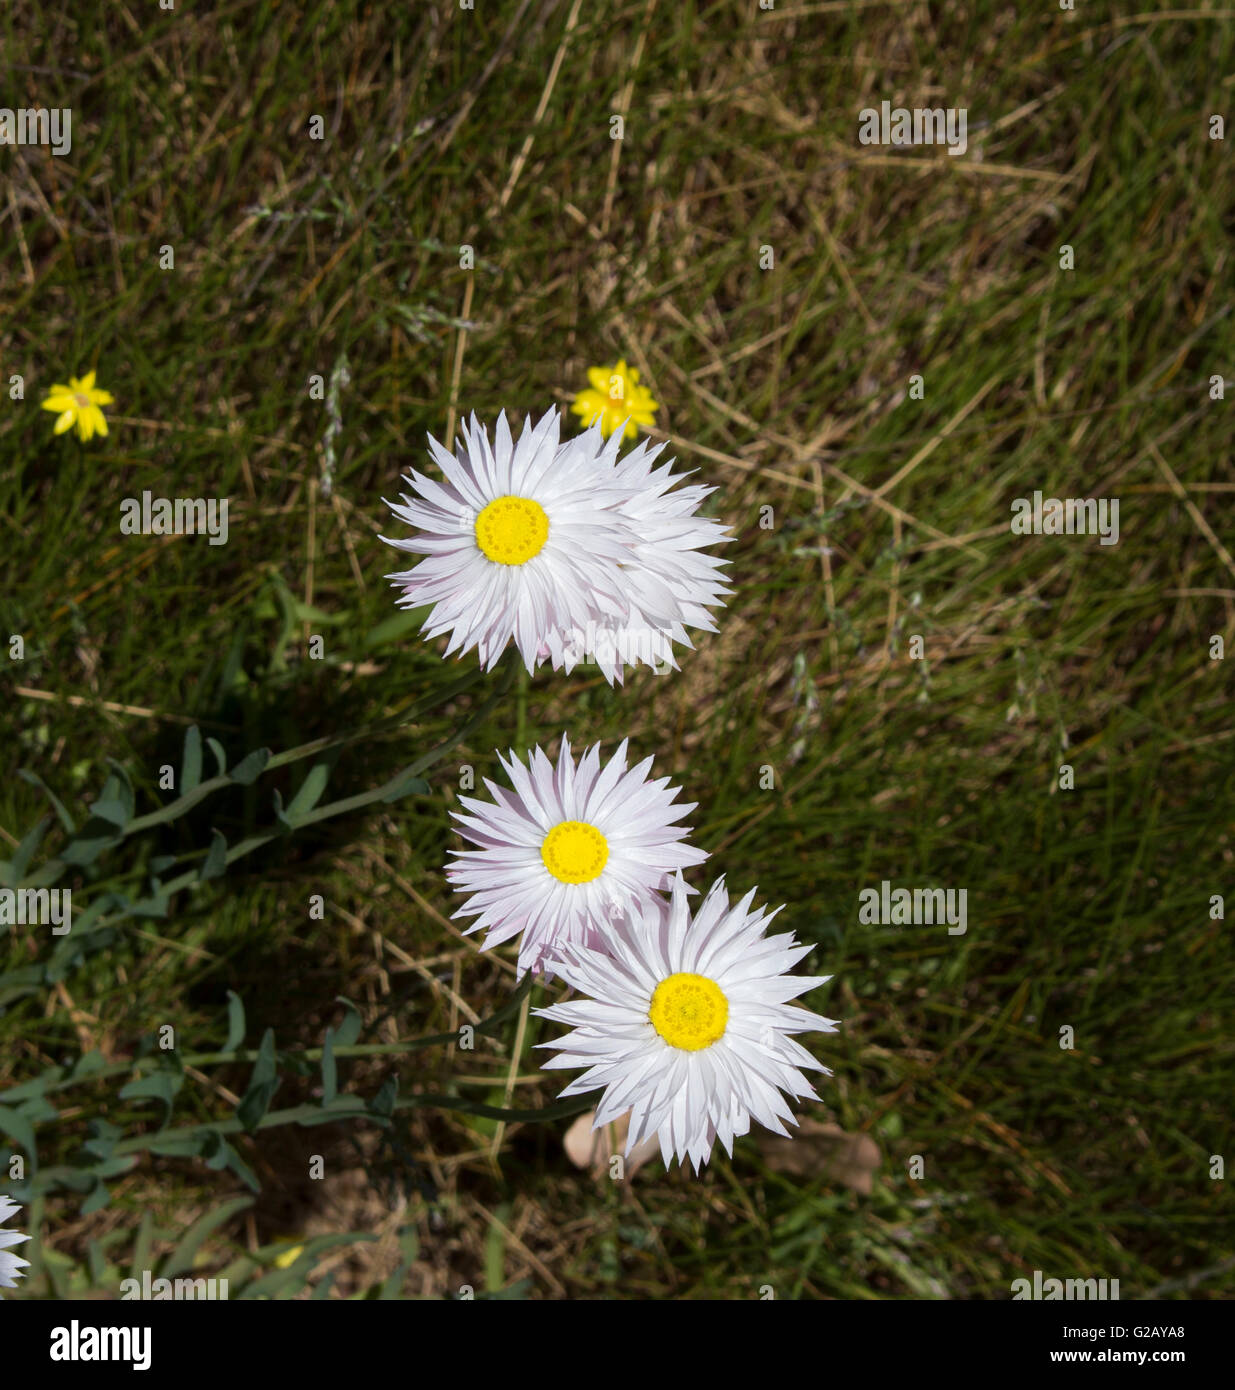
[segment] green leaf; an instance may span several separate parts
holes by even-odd
[[[243,666],[246,639],[243,627],[236,630],[217,685],[214,699],[216,703],[248,682]]]
[[[121,1100],[158,1099],[164,1106],[163,1127],[170,1118],[175,1098],[183,1084],[183,1073],[168,1067],[163,1067],[145,1076],[134,1080],[121,1089],[118,1095]]]
[[[286,814],[280,791],[276,788],[273,793],[273,802],[276,820],[280,828],[280,834],[286,835],[290,833],[296,828]]]
[[[90,1194],[80,1208],[80,1214],[84,1216],[106,1207],[110,1201],[111,1194],[102,1182],[97,1182]]]
[[[89,1279],[91,1287],[97,1287],[107,1282],[107,1260],[100,1241],[91,1239],[87,1244],[87,1257],[89,1273]],[[116,1231],[109,1234],[115,1235]]]
[[[423,621],[427,609],[423,607],[397,613],[380,623],[369,632],[364,640],[365,647],[370,650],[401,638],[413,632]]]
[[[142,1271],[152,1267],[150,1262],[153,1239],[154,1217],[149,1207],[143,1207],[133,1251],[133,1259],[130,1268],[130,1277],[140,1277]]]
[[[228,996],[228,1031],[224,1050],[230,1052],[240,1049],[245,1035],[245,1009],[240,996],[230,989],[226,992]]]
[[[89,1130],[91,1137],[82,1144],[83,1151],[95,1159],[104,1162],[111,1158],[116,1145],[123,1136],[123,1131],[100,1117],[90,1122]]]
[[[91,814],[105,820],[109,820],[122,830],[132,818],[135,808],[134,792],[127,770],[114,760],[109,758],[107,763],[113,770],[105,783],[99,799],[90,808]]]
[[[503,1203],[496,1208],[486,1236],[484,1258],[486,1289],[490,1294],[500,1292],[505,1284],[505,1272],[507,1241],[506,1226],[510,1219],[510,1204]]]
[[[409,1227],[399,1234],[399,1244],[403,1257],[396,1269],[385,1279],[376,1294],[376,1298],[383,1301],[399,1299],[408,1273],[419,1256],[419,1239],[415,1227]]]
[[[345,1094],[335,1097],[329,1104],[325,1104],[316,1111],[311,1110],[297,1116],[295,1123],[303,1127],[311,1127],[324,1124],[337,1123],[345,1119],[367,1117],[382,1126],[388,1125],[389,1121],[382,1117],[371,1116],[362,1097]]]
[[[212,841],[198,876],[198,881],[203,882],[222,877],[226,869],[227,843],[225,837],[216,829],[212,829]]]
[[[0,1104],[11,1105],[18,1101],[41,1095],[51,1086],[64,1076],[64,1066],[50,1066],[31,1081],[22,1081],[21,1086],[10,1086],[7,1091],[0,1091]]]
[[[254,1132],[266,1112],[279,1084],[276,1068],[276,1054],[273,1030],[268,1028],[263,1036],[248,1087],[236,1110],[237,1117],[248,1132]]]
[[[157,892],[150,896],[132,903],[122,899],[119,905],[130,915],[141,917],[166,918],[168,914],[169,898],[166,892]]]
[[[100,925],[83,934],[76,933],[60,938],[43,970],[42,984],[53,984],[67,977],[80,961],[95,955],[113,944],[118,934],[114,926]],[[127,906],[121,901],[120,906]]]
[[[192,1269],[197,1253],[206,1239],[240,1212],[252,1207],[254,1199],[247,1197],[237,1197],[224,1202],[214,1210],[206,1213],[192,1224],[175,1249],[162,1264],[159,1270],[159,1277],[172,1278]]]
[[[102,893],[91,901],[84,910],[74,917],[72,936],[80,941],[81,937],[94,929],[94,924],[104,911],[120,905],[123,900],[117,895],[110,893]]]
[[[86,1193],[90,1192],[96,1184],[97,1180],[94,1174],[82,1171],[66,1171],[59,1176],[59,1182],[61,1186],[75,1192]]]
[[[103,1179],[122,1175],[131,1171],[139,1161],[137,1154],[109,1158],[97,1165],[91,1170],[95,1175]]]
[[[135,808],[134,793],[131,779],[126,767],[114,759],[109,757],[106,761],[112,772],[108,785],[114,781],[117,785],[116,795],[125,802],[130,818]]]
[[[504,1289],[494,1292],[483,1292],[478,1295],[478,1301],[522,1301],[526,1299],[531,1289],[531,1280],[527,1277],[523,1277]]]
[[[200,1156],[214,1135],[208,1130],[196,1130],[188,1134],[172,1134],[165,1138],[153,1137],[143,1143],[149,1153],[161,1156],[179,1157]]]
[[[263,747],[253,751],[244,758],[230,773],[232,781],[240,785],[249,785],[256,781],[265,767],[271,756],[271,749]]]
[[[25,1100],[17,1107],[20,1114],[30,1122],[36,1124],[45,1121],[53,1121],[59,1119],[59,1113],[43,1095],[36,1095]]]
[[[335,1044],[341,1047],[349,1047],[355,1044],[361,1032],[363,1022],[360,1014],[353,1002],[342,996],[336,996],[336,1002],[342,1004],[346,1012],[344,1020],[333,1030]]]
[[[301,816],[312,810],[320,800],[341,750],[337,747],[312,766],[286,811],[287,819],[294,823]]]
[[[202,769],[202,742],[199,728],[195,724],[186,731],[182,760],[180,782],[178,790],[181,795],[194,789],[200,784]]]
[[[0,1131],[13,1140],[25,1153],[30,1159],[33,1167],[37,1156],[35,1133],[33,1126],[25,1116],[5,1107],[0,1107]]]
[[[370,1296],[378,1300],[385,1301],[396,1301],[400,1298],[409,1268],[406,1263],[400,1262],[393,1272],[384,1280],[376,1293]]]
[[[50,823],[49,818],[43,816],[29,830],[16,849],[10,862],[7,878],[10,886],[16,887],[24,877],[29,864],[43,837]]]
[[[418,1257],[420,1249],[419,1235],[416,1226],[412,1225],[405,1228],[399,1235],[398,1240],[399,1246],[405,1260],[409,1266],[415,1262]]]
[[[106,1067],[107,1063],[105,1056],[100,1050],[94,1049],[81,1055],[74,1064],[69,1074],[74,1080],[84,1078]]]
[[[337,625],[347,621],[347,614],[331,614],[292,596],[289,607],[295,622],[309,622],[328,625]]]
[[[411,794],[428,794],[431,790],[430,784],[416,774],[411,767],[398,774],[379,789],[379,799],[384,803],[389,803]]]
[[[344,1235],[327,1235],[316,1237],[305,1242],[300,1255],[286,1269],[277,1269],[247,1285],[238,1295],[240,1299],[274,1298],[277,1294],[290,1287],[301,1288],[324,1251],[334,1248],[359,1243],[370,1243],[377,1240],[378,1236],[368,1233],[351,1233]],[[271,1260],[283,1250],[279,1247],[270,1249],[266,1257]]]
[[[260,1192],[260,1185],[255,1175],[231,1145],[219,1133],[211,1133],[202,1155],[208,1167],[216,1171],[229,1167],[255,1193]]]
[[[41,990],[45,983],[45,967],[35,964],[0,974],[0,1006],[31,993]]]
[[[23,769],[18,771],[18,776],[28,783],[41,789],[50,800],[64,830],[70,836],[75,833],[75,822],[59,799],[41,777],[30,771]]]
[[[127,822],[124,805],[118,798],[102,798],[91,805],[90,809],[93,815],[104,821],[108,822],[117,830],[123,830]]]
[[[123,835],[119,833],[116,822],[92,814],[81,830],[76,833],[58,856],[64,864],[80,867],[87,867],[106,849],[113,847],[121,842]],[[122,809],[117,802],[110,809]]]
[[[209,736],[206,741],[217,762],[218,776],[225,775],[227,768],[227,762],[225,750],[218,740]]]
[[[397,1077],[393,1076],[387,1077],[370,1103],[369,1109],[371,1114],[381,1117],[388,1118],[393,1115],[398,1087]]]
[[[321,1058],[322,1100],[324,1105],[328,1105],[337,1097],[337,1064],[333,1055],[334,1035],[334,1027],[329,1027],[326,1032]]]

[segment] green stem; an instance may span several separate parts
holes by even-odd
[[[0,1104],[8,1104],[35,1094],[45,1096],[82,1084],[128,1074],[140,1063],[128,1061],[108,1065],[78,1076],[65,1077],[61,1074],[41,1087],[36,1083],[27,1083],[0,1094]],[[397,1043],[333,1046],[331,1052],[336,1058],[401,1054],[458,1041],[457,1032],[446,1032]],[[481,1035],[491,1034],[518,1011],[524,998],[532,989],[533,977],[529,972],[500,1010],[484,1021],[474,1026],[474,1032]],[[259,1050],[248,1049],[184,1055],[179,1058],[182,1067],[200,1067],[258,1061]],[[281,1050],[277,1055],[281,1060],[294,1057],[309,1061],[321,1060],[325,1048]]]
[[[112,1158],[147,1152],[150,1146],[192,1142],[201,1135],[214,1134],[222,1136],[256,1132],[295,1123],[323,1123],[323,1108],[310,1103],[267,1113],[250,1131],[237,1118],[161,1131],[122,1141],[112,1149]],[[418,1095],[395,1100],[393,1110],[434,1109],[452,1110],[513,1123],[542,1123],[568,1118],[590,1108],[595,1100],[586,1096],[575,1096],[536,1110],[506,1109],[457,1097],[434,1095]],[[370,1111],[361,1097],[339,1097],[340,1101],[354,1101],[354,1105],[338,1105],[331,1113],[331,1120],[368,1119],[381,1123],[386,1117]],[[85,1170],[67,1165],[39,1169],[37,1177],[41,1191],[47,1192],[58,1182],[80,1177]]]
[[[259,775],[333,749],[348,746],[397,729],[416,720],[420,715],[445,703],[478,684],[486,673],[478,667],[444,689],[413,703],[410,707],[386,718],[341,735],[319,738],[270,757]],[[223,773],[200,783],[179,797],[154,811],[135,818],[117,830],[116,845],[136,833],[175,820],[215,792],[236,784],[231,773]],[[57,856],[45,862],[38,872],[26,878],[24,886],[36,888],[56,882],[68,866]],[[277,837],[272,835],[243,842],[245,854]],[[433,752],[438,756],[454,744],[446,743]],[[195,875],[186,875],[177,885],[193,881]],[[239,846],[228,857],[228,863],[239,856]],[[510,688],[508,677],[498,697]],[[495,697],[485,708],[486,712],[497,702]]]
[[[452,736],[403,769],[389,783],[416,776],[434,764],[466,738],[492,711],[508,693],[511,676],[509,670],[495,692],[460,727]],[[305,814],[295,821],[294,830],[365,807],[381,796],[382,788],[330,803]],[[382,725],[371,725],[368,729],[336,740],[321,740],[270,759],[265,770],[310,755],[306,750],[317,751],[343,743],[354,742],[367,733],[379,729]],[[251,836],[228,849],[224,862],[228,866],[289,833],[285,828]],[[189,799],[208,787],[216,789],[229,783],[229,778],[214,778],[154,815],[155,822],[171,818],[170,811],[183,803],[193,804]],[[160,897],[167,897],[199,881],[199,869],[193,868],[160,887]],[[64,866],[59,859],[47,861],[39,874],[28,880],[29,885],[36,885],[49,873],[55,872],[50,881],[55,881]],[[122,920],[128,914],[122,913],[99,919],[91,930],[98,930]],[[151,816],[130,822],[126,834],[136,826],[153,823]],[[472,684],[475,677],[468,677],[466,684]]]
[[[409,708],[343,735],[319,738],[271,757],[263,768],[263,775],[267,772],[334,748],[348,746],[386,732],[391,732],[416,719],[419,715],[448,701],[477,684],[484,673],[478,668],[440,692],[413,703]],[[130,821],[123,832],[125,836],[178,817],[212,792],[231,784],[231,775],[223,774],[203,782],[191,791],[156,811]]]

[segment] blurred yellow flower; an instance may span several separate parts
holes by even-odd
[[[108,428],[101,406],[113,403],[114,398],[110,392],[95,387],[96,372],[90,371],[81,379],[70,377],[68,385],[53,383],[47,396],[41,404],[41,408],[58,413],[53,432],[59,435],[76,425],[81,441],[88,441],[96,434],[106,437]]]
[[[572,412],[580,416],[585,427],[599,421],[603,437],[608,438],[625,422],[623,438],[636,437],[640,425],[652,425],[658,405],[647,388],[639,385],[639,370],[629,367],[623,358],[614,367],[594,367],[588,370],[589,387],[577,393],[571,407]]]
[[[278,1269],[287,1269],[299,1258],[304,1248],[302,1244],[292,1244],[295,1238],[279,1237],[279,1243],[289,1246],[275,1257],[273,1262]]]

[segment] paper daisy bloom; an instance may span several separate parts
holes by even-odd
[[[714,489],[698,485],[678,487],[688,474],[672,474],[673,460],[654,466],[666,445],[644,441],[621,458],[616,434],[606,444],[597,425],[574,441],[580,451],[592,451],[607,480],[623,493],[622,511],[636,538],[624,563],[629,611],[621,621],[596,625],[588,632],[571,631],[555,633],[549,643],[554,666],[570,672],[581,659],[595,661],[610,682],[621,681],[623,667],[644,664],[660,669],[678,666],[672,650],[675,642],[693,648],[686,627],[718,631],[708,607],[720,605],[732,590],[723,584],[721,570],[728,562],[703,552],[704,548],[734,540],[731,530],[717,519],[699,514],[699,506]]]
[[[403,497],[403,506],[387,502],[395,516],[418,530],[410,539],[381,538],[397,548],[426,556],[413,570],[387,576],[402,590],[399,607],[433,606],[422,631],[426,639],[449,633],[446,655],[476,649],[483,668],[490,669],[513,639],[529,672],[546,656],[545,640],[550,632],[622,616],[630,610],[629,583],[619,564],[630,554],[631,524],[620,512],[620,487],[597,468],[591,451],[559,444],[560,420],[552,409],[533,426],[529,421],[516,445],[503,411],[492,443],[474,415],[462,426],[454,457],[430,436],[430,451],[445,477],[440,484],[414,471],[406,479],[416,495]]]
[[[100,407],[115,402],[112,394],[95,386],[96,372],[90,371],[81,379],[70,377],[68,386],[54,382],[40,408],[57,413],[54,434],[64,433],[75,425],[81,440],[87,443],[95,434],[106,436],[108,432],[106,419]]]
[[[500,759],[514,792],[484,780],[493,802],[460,796],[464,812],[452,812],[460,834],[479,849],[457,851],[445,874],[456,889],[473,895],[452,915],[477,919],[466,932],[488,929],[484,950],[521,934],[517,973],[546,970],[549,958],[571,942],[603,951],[613,922],[629,911],[648,905],[676,871],[701,863],[708,855],[685,841],[689,829],[677,823],[697,805],[674,803],[679,791],[665,778],[650,780],[651,757],[628,770],[626,739],[602,767],[598,745],[587,750],[576,767],[566,735],[555,766],[538,746],[530,755],[530,767],[512,755]]]
[[[780,1135],[789,1135],[781,1121],[797,1124],[781,1093],[797,1098],[819,1099],[801,1069],[831,1073],[790,1036],[809,1031],[834,1032],[836,1023],[788,1002],[832,977],[792,976],[787,972],[813,948],[799,945],[791,934],[766,935],[767,923],[781,910],[750,912],[754,889],[731,909],[723,878],[715,883],[692,917],[680,874],[668,904],[651,903],[610,928],[603,952],[575,942],[562,945],[553,971],[585,997],[534,1011],[573,1029],[562,1038],[537,1045],[561,1049],[544,1067],[587,1069],[561,1092],[564,1097],[604,1088],[592,1127],[599,1128],[630,1111],[626,1153],[648,1136],[657,1136],[665,1163],[690,1159],[697,1173],[718,1138],[731,1156],[734,1137],[747,1134],[752,1118]]]
[[[647,388],[639,385],[639,369],[628,367],[624,358],[612,367],[593,367],[588,370],[589,387],[576,394],[571,407],[572,412],[579,416],[586,427],[598,423],[606,439],[620,429],[624,438],[635,438],[640,425],[652,425],[658,405]]]
[[[13,1230],[0,1230],[0,1288],[15,1288],[17,1279],[25,1277],[19,1272],[28,1266],[29,1262],[11,1253],[10,1248],[29,1239],[29,1235]],[[6,1196],[0,1196],[0,1224],[4,1223],[19,1210],[18,1205]]]

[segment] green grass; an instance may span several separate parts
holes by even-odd
[[[36,770],[78,816],[117,759],[150,812],[191,720],[238,758],[260,744],[276,751],[383,719],[472,670],[392,627],[388,498],[462,413],[526,417],[582,387],[587,366],[626,356],[654,391],[674,456],[717,489],[708,506],[733,527],[731,605],[674,674],[609,689],[595,673],[543,674],[504,700],[427,774],[433,792],[323,823],[177,899],[168,919],[134,919],[57,985],[0,1004],[0,1082],[9,1087],[93,1048],[120,1064],[171,1022],[186,1054],[223,1050],[228,989],[245,1000],[250,1049],[270,1026],[282,1048],[315,1048],[352,999],[374,1044],[449,1030],[508,1002],[512,970],[442,924],[454,906],[442,873],[461,765],[496,774],[496,747],[623,738],[683,786],[712,873],[785,909],[777,922],[817,944],[812,968],[835,978],[804,1001],[845,1026],[809,1043],[836,1073],[802,1114],[874,1137],[883,1159],[868,1197],[828,1172],[776,1172],[752,1135],[698,1179],[652,1164],[621,1185],[574,1170],[560,1149],[567,1121],[528,1126],[412,1108],[390,1126],[277,1127],[235,1142],[263,1190],[203,1239],[204,1269],[266,1270],[273,1238],[375,1232],[295,1277],[328,1298],[373,1289],[409,1260],[390,1293],[441,1298],[465,1285],[527,1297],[730,1297],[1005,1298],[1022,1275],[1119,1278],[1122,1296],[1215,1297],[1230,1289],[1231,1200],[1209,1157],[1230,1152],[1232,953],[1209,897],[1231,893],[1229,661],[1210,660],[1210,636],[1234,637],[1229,401],[1210,400],[1210,376],[1235,377],[1229,242],[1235,184],[1209,115],[1230,114],[1230,20],[1002,5],[671,3],[479,3],[470,13],[438,0],[413,7],[244,3],[166,13],[85,2],[61,14],[5,11],[6,102],[73,108],[72,156],[7,148],[0,363],[26,390],[0,407],[1,635],[24,634],[26,661],[5,663],[6,755],[0,823],[12,848],[47,806],[15,769]],[[144,1159],[90,1215],[68,1194],[39,1207],[27,1296],[102,1287],[242,1191],[234,1175],[176,1158]],[[530,1048],[552,1032],[535,1019],[476,1045],[355,1060],[344,1084],[485,1099],[539,1108],[559,1089]],[[410,726],[342,753],[329,798],[361,794],[445,739],[497,688],[495,675]],[[966,156],[859,145],[858,110],[892,105],[968,107]],[[230,498],[230,542],[119,535],[120,501],[142,493]],[[152,835],[146,852],[183,854],[270,821],[269,785],[291,798],[300,774],[282,772]],[[1010,502],[1033,493],[1120,498],[1120,542],[1009,534]],[[969,929],[859,926],[858,892],[882,881],[968,889]],[[80,1086],[38,1133],[43,1163],[66,1163],[98,1116],[131,1130],[151,1114],[101,1082]],[[56,439],[38,401],[52,381],[93,368],[117,399],[106,441]],[[225,1064],[185,1084],[177,1124],[227,1115],[251,1068]],[[307,385],[346,366],[330,496],[321,485],[328,412]],[[45,960],[53,941],[9,927],[0,973]],[[277,1108],[310,1100],[310,1075],[284,1077]]]

